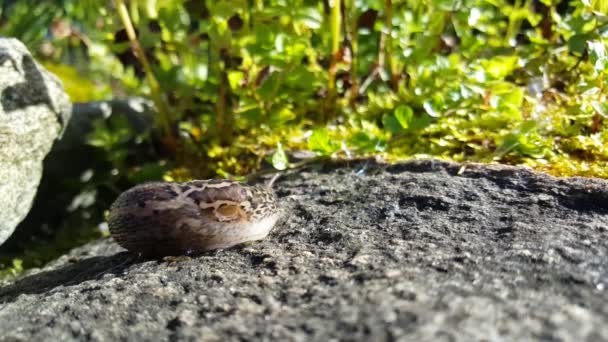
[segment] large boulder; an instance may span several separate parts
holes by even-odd
[[[580,178],[558,179],[517,167],[461,165],[426,160],[390,166],[371,162],[351,163],[349,167],[328,167],[316,171],[296,173],[278,180],[275,187],[287,214],[267,239],[249,245],[181,260],[145,260],[131,256],[107,238],[76,249],[40,270],[36,270],[0,289],[0,341],[232,341],[236,340],[325,341],[333,340],[390,341],[608,341],[608,181]]]
[[[47,71],[35,61],[25,46],[19,40],[0,37],[0,209],[0,244],[6,240],[29,211],[41,178],[43,160],[51,148],[55,140],[60,136],[70,117],[71,111],[71,103],[59,79]]]
[[[57,239],[58,232],[73,237],[94,229],[103,219],[103,213],[91,206],[93,197],[97,208],[104,202],[112,203],[114,193],[94,190],[95,181],[83,181],[86,177],[98,178],[110,172],[106,157],[102,149],[97,148],[87,143],[88,136],[94,130],[94,121],[105,120],[110,127],[113,120],[127,121],[134,132],[141,134],[151,129],[154,115],[152,104],[141,98],[127,98],[127,99],[80,103],[73,103],[71,118],[60,140],[56,142],[44,161],[42,178],[30,211],[17,227],[12,235],[0,248],[0,257],[21,255],[35,243]],[[137,154],[137,144],[131,144],[131,153]]]

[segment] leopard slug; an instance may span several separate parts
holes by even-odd
[[[131,252],[147,256],[173,256],[227,248],[246,242],[265,238],[279,218],[279,210],[274,192],[268,187],[246,185],[238,182],[226,180],[196,180],[191,182],[181,183],[154,182],[136,186],[122,193],[111,206],[108,222],[111,235],[117,243]]]

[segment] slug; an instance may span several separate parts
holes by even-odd
[[[252,186],[229,180],[196,180],[191,182],[181,183],[154,182],[136,186],[122,193],[111,206],[108,222],[111,235],[118,244],[131,252],[146,256],[156,257],[185,255],[212,250],[228,248],[245,242],[259,240],[266,237],[279,218],[279,210],[276,197],[270,187]]]

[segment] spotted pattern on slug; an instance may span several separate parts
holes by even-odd
[[[121,194],[111,207],[108,221],[111,235],[123,247],[135,253],[154,256],[178,255],[221,248],[227,248],[245,242],[265,238],[278,219],[279,213],[276,197],[272,190],[261,186],[250,186],[233,181],[223,180],[196,180],[188,183],[168,183],[158,182],[139,185]]]

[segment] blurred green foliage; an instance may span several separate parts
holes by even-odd
[[[463,161],[496,161],[528,164],[559,175],[576,174],[606,176],[603,145],[605,108],[604,92],[606,61],[605,42],[608,21],[602,1],[444,0],[431,1],[347,0],[340,3],[329,1],[139,1],[126,2],[127,11],[154,77],[160,86],[161,101],[168,111],[156,122],[169,121],[169,128],[152,131],[167,179],[240,175],[256,170],[280,142],[285,150],[308,149],[322,155],[338,156],[381,155],[388,159],[432,156]],[[53,2],[16,2],[4,7],[1,33],[21,38],[61,78],[75,101],[125,95],[150,96],[150,85],[145,79],[146,71],[132,46],[115,2],[89,0]],[[91,144],[107,151],[121,178],[143,165],[128,165],[116,158],[133,140],[128,124],[112,131],[101,124],[91,138]],[[151,167],[158,169],[158,160],[149,160]]]
[[[325,157],[380,156],[388,160],[431,157],[455,160],[524,164],[558,175],[608,176],[606,80],[608,23],[606,1],[509,0],[345,0],[341,1],[277,0],[196,1],[134,0],[125,4],[143,52],[139,57],[130,42],[117,6],[123,1],[6,1],[1,13],[0,34],[21,38],[53,72],[63,79],[72,98],[79,101],[134,95],[154,98],[158,111],[156,125],[144,134],[136,134],[127,122],[99,123],[90,137],[90,144],[101,150],[112,167],[102,176],[104,185],[119,191],[130,184],[153,179],[179,180],[243,175],[256,170],[267,160],[279,170],[290,167],[289,151],[308,150]],[[151,90],[150,76],[160,85],[158,97]],[[150,63],[150,71],[141,64],[143,56]]]

